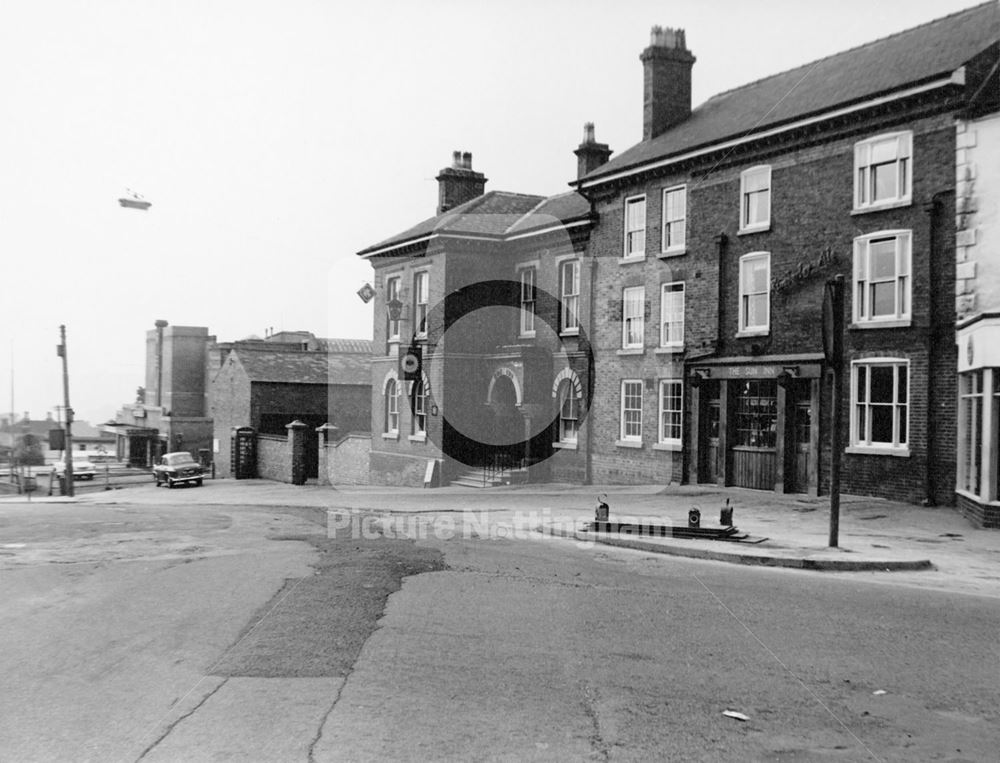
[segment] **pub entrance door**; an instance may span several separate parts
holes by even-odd
[[[703,431],[699,441],[705,445],[699,449],[698,456],[700,461],[697,473],[700,482],[715,484],[719,482],[722,472],[720,461],[721,456],[719,439],[721,415],[720,384],[719,380],[706,380],[702,386],[702,392],[704,396]]]
[[[733,396],[733,424],[729,438],[732,461],[732,484],[741,487],[768,490],[773,490],[776,482],[777,462],[777,382],[772,379],[749,379],[732,382],[730,389]]]

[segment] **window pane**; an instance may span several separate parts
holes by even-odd
[[[893,429],[892,425],[893,415],[893,407],[888,405],[873,405],[870,407],[871,415],[871,441],[874,443],[893,444]]]
[[[859,402],[865,402],[867,399],[867,367],[863,366],[859,366],[857,369],[857,386],[856,397]]]
[[[896,273],[896,238],[885,240],[871,241],[870,246],[870,278],[878,280],[895,278]]]
[[[768,322],[767,310],[768,306],[766,295],[755,295],[748,298],[748,308],[747,325],[757,327],[762,326],[766,326]]]
[[[762,169],[748,174],[744,176],[744,192],[750,192],[759,191],[767,188],[768,172],[766,169]]]
[[[890,140],[881,141],[871,145],[870,163],[875,164],[881,164],[889,162],[894,162],[897,157],[897,140],[894,138]]]
[[[907,380],[907,366],[898,366],[898,387],[897,402],[906,403],[908,399]]]
[[[874,200],[894,199],[899,196],[897,183],[898,179],[898,172],[896,163],[872,166],[874,196]]]
[[[873,316],[887,316],[895,315],[895,300],[896,286],[895,282],[885,282],[881,283],[874,283],[871,287],[871,312]]]
[[[875,366],[871,368],[871,403],[889,403],[894,402],[893,391],[894,371],[894,367],[890,366]]]

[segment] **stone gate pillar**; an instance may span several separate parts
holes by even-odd
[[[305,439],[308,426],[299,420],[295,420],[286,426],[289,447],[291,454],[291,483],[295,485],[303,485],[306,481],[306,473],[305,454],[306,446]]]

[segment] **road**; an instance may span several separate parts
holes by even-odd
[[[993,760],[1000,745],[1000,598],[927,590],[876,578],[741,567],[548,540],[499,540],[492,536],[410,540],[325,533],[324,516],[315,510],[187,505],[181,491],[163,492],[164,505],[2,505],[0,511],[0,664],[5,679],[0,698],[0,759],[7,760],[518,760]]]

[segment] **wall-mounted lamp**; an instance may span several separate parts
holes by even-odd
[[[781,387],[785,388],[789,386],[794,378],[798,378],[799,374],[799,366],[785,366],[777,376],[777,382]]]
[[[390,320],[395,321],[399,321],[402,314],[403,306],[403,302],[397,298],[399,297],[394,297],[386,303],[386,307]]]
[[[700,387],[703,382],[711,377],[711,368],[703,367],[694,368],[694,369],[690,379],[690,384],[695,387]]]

